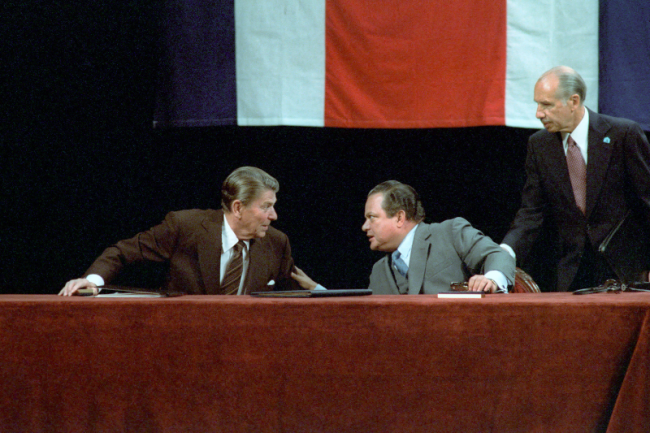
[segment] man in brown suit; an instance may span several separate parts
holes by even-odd
[[[96,293],[98,288],[114,279],[126,265],[141,262],[159,262],[169,266],[163,289],[191,294],[246,294],[256,291],[301,289],[291,276],[295,269],[288,237],[269,225],[278,218],[274,206],[279,185],[277,180],[262,170],[254,167],[240,167],[229,175],[222,185],[222,210],[186,210],[169,213],[160,224],[107,248],[94,262],[81,278],[68,281],[58,295],[67,296],[77,294],[80,289],[92,289]]]

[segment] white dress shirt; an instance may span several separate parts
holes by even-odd
[[[568,146],[568,137],[571,136],[580,150],[583,157],[586,165],[588,164],[588,140],[589,118],[589,113],[587,109],[585,109],[585,114],[580,122],[574,130],[570,133],[562,133],[562,137],[565,156],[567,154]]]
[[[222,282],[226,272],[227,267],[234,253],[234,246],[240,241],[230,226],[224,214],[224,223],[222,227],[222,252],[220,260],[220,282]],[[243,289],[244,277],[247,271],[249,263],[248,256],[248,251],[250,247],[250,240],[244,240],[245,247],[242,252],[243,263],[242,276],[237,295],[241,295]]]

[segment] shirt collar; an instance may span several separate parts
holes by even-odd
[[[589,111],[585,106],[585,113],[579,124],[576,127],[573,132],[569,134],[563,133],[562,135],[564,148],[566,153],[568,146],[567,142],[569,135],[572,137],[578,147],[585,158],[586,163],[586,157],[588,142],[589,113]]]
[[[240,241],[230,226],[226,218],[224,212],[224,223],[222,227],[222,252],[226,252],[233,248],[235,244],[236,244]],[[244,242],[247,248],[249,247],[249,241],[245,240]]]
[[[412,228],[402,241],[397,249],[400,253],[402,259],[408,267],[410,263],[410,257],[413,245],[415,232],[420,223]]]

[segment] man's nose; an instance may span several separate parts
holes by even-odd
[[[270,221],[271,220],[274,221],[278,219],[278,217],[277,213],[274,208],[271,208],[271,211],[268,217]]]
[[[366,232],[367,231],[369,230],[368,221],[366,220],[362,226],[362,231]]]

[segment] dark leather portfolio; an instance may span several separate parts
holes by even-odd
[[[299,298],[316,297],[329,297],[352,296],[358,296],[371,295],[372,291],[369,289],[343,289],[339,290],[304,290],[282,291],[255,292],[251,293],[252,296],[263,297],[295,297]]]
[[[121,294],[127,295],[131,295],[134,297],[140,296],[147,297],[174,297],[186,294],[182,292],[176,292],[159,289],[150,289],[125,286],[111,285],[106,285],[99,287],[101,290],[97,297],[118,296]]]

